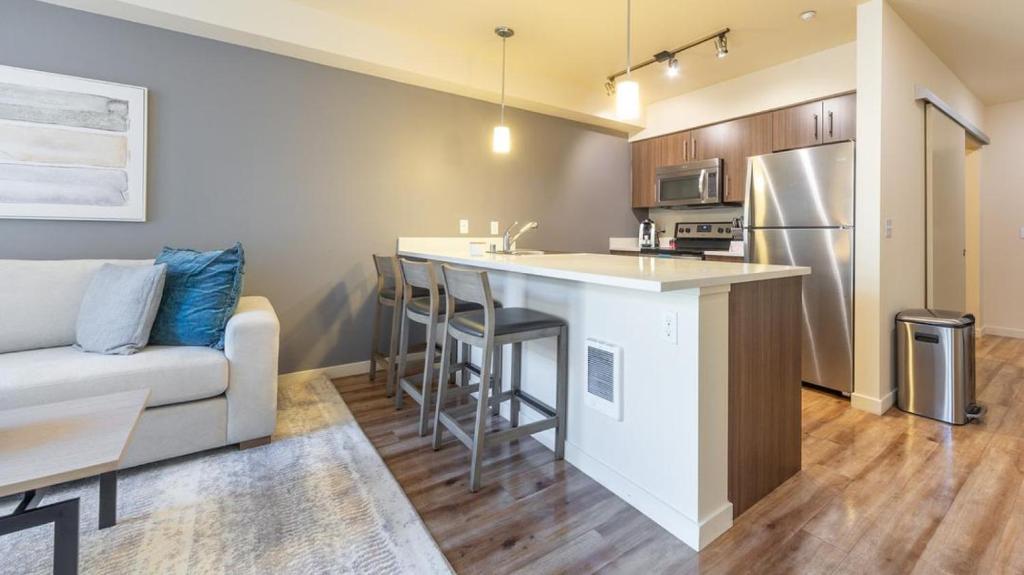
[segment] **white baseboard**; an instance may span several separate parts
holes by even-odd
[[[998,326],[991,325],[987,325],[980,331],[985,335],[990,335],[1014,338],[1020,339],[1024,339],[1024,329]]]
[[[687,545],[698,551],[722,534],[733,525],[733,503],[727,502],[701,522],[685,515],[596,458],[587,454],[571,441],[566,441],[565,459],[574,466],[664,528]],[[554,448],[554,430],[546,430],[532,436],[550,450]],[[525,405],[520,414],[521,425],[539,420],[540,416]],[[507,402],[501,406],[502,416],[508,419],[510,406]]]
[[[369,373],[370,360],[334,365],[282,374],[279,375],[279,384],[291,383],[297,381],[307,381],[322,376],[333,379],[365,374]],[[412,361],[422,361],[424,357],[424,352],[410,353],[407,360]],[[378,374],[386,369],[386,363],[378,365]]]
[[[881,398],[877,398],[857,393],[851,394],[851,405],[857,409],[878,415],[882,415],[894,405],[895,397],[895,390],[892,390]]]

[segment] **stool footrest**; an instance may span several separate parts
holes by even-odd
[[[423,401],[423,397],[420,389],[412,382],[407,378],[400,378],[399,384],[402,388],[417,404],[422,405]]]
[[[514,395],[533,409],[542,413],[549,418],[556,416],[556,409],[541,401],[535,397],[521,390],[515,390]]]

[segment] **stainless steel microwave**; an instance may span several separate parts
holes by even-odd
[[[697,161],[671,166],[656,167],[656,206],[661,207],[714,206],[722,203],[722,160],[717,158],[707,160]]]

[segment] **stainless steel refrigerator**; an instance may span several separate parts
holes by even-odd
[[[855,147],[853,141],[757,156],[749,159],[744,217],[747,262],[807,266],[813,273],[803,278],[803,348],[802,381],[850,394],[852,387],[853,370],[854,194]]]

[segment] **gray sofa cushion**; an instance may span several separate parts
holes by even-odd
[[[82,351],[96,353],[126,355],[134,354],[146,346],[161,299],[167,267],[161,263],[151,266],[122,266],[107,263],[103,265],[93,276],[85,292],[79,311],[76,327],[76,348]]]
[[[125,356],[83,353],[71,347],[51,348],[0,354],[0,405],[4,409],[41,404],[138,389],[149,389],[151,393],[147,402],[148,407],[198,400],[223,394],[228,386],[229,365],[224,353],[206,347],[176,347],[148,346],[137,354]]]

